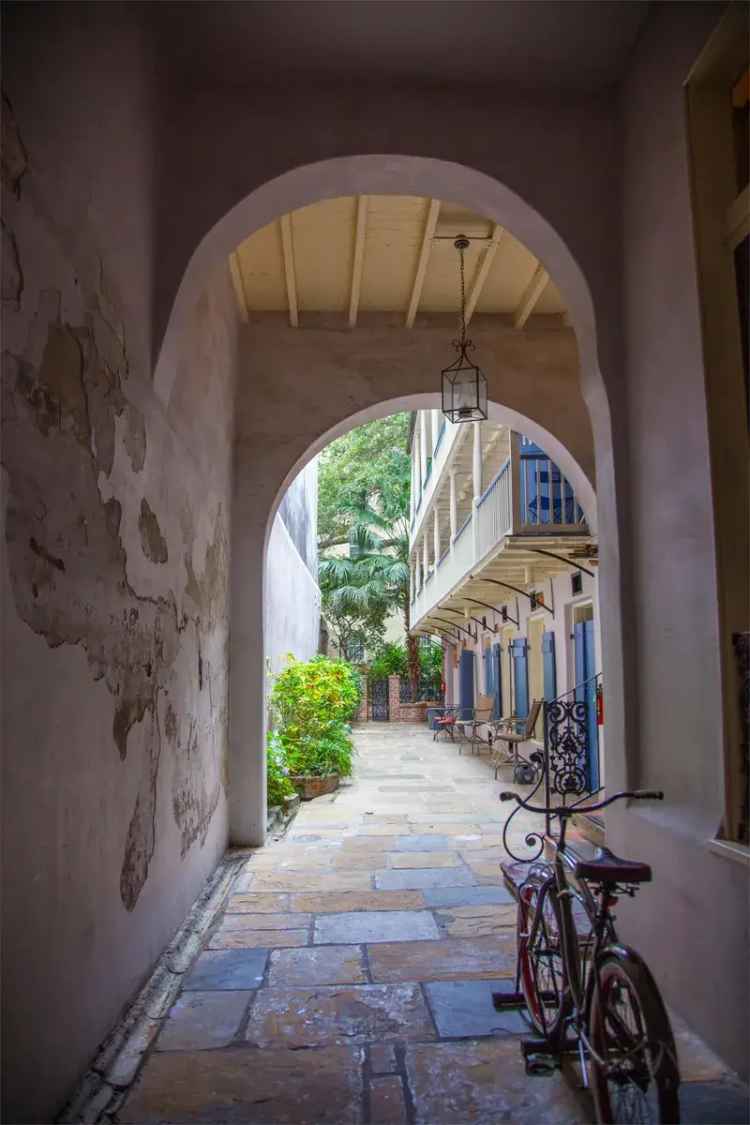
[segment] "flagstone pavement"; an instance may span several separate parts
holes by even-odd
[[[494,780],[487,759],[433,739],[426,727],[372,722],[356,728],[357,759],[353,780],[335,793],[303,805],[287,833],[252,853],[237,879],[116,1120],[123,1123],[196,1123],[379,1125],[541,1125],[571,1125],[594,1120],[589,1097],[563,1076],[527,1078],[518,1042],[527,1029],[519,1012],[496,1013],[491,992],[512,988],[515,963],[515,907],[501,880],[502,828],[509,807],[498,804],[498,792],[509,783]],[[744,1121],[741,1095],[722,1063],[676,1020],[683,1076],[690,1084],[682,1121]],[[520,844],[535,819],[525,812],[516,817],[510,843]],[[724,1098],[722,1116],[703,1116],[719,1094]]]

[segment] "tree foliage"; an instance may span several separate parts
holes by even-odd
[[[319,470],[319,546],[322,553],[319,570],[323,611],[333,631],[347,640],[361,640],[369,647],[382,640],[386,616],[395,609],[402,614],[407,635],[409,674],[415,682],[419,674],[416,639],[408,636],[410,622],[409,515],[411,464],[407,447],[409,414],[399,414],[359,427],[330,445],[322,454]],[[347,543],[347,555],[331,553],[331,548]]]
[[[335,544],[347,542],[352,521],[351,514],[353,510],[374,506],[388,521],[408,514],[410,483],[410,458],[407,447],[410,414],[401,413],[360,426],[330,444],[320,455],[318,483],[318,533],[319,549],[323,550]]]

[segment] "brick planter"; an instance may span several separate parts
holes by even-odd
[[[413,703],[401,703],[400,698],[400,677],[392,674],[389,678],[389,717],[391,722],[398,722],[419,723],[426,722],[427,716],[427,709],[441,706],[440,702],[426,700]]]

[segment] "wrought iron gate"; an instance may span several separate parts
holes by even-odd
[[[388,679],[383,679],[370,682],[370,695],[371,717],[374,721],[389,721],[389,683]]]

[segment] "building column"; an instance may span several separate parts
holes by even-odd
[[[481,437],[481,421],[477,421],[473,423],[473,497],[477,500],[481,497],[482,491],[482,460]]]
[[[475,563],[479,557],[479,527],[478,508],[482,492],[482,460],[481,437],[481,421],[473,422],[473,489],[472,512],[473,555]]]
[[[427,411],[422,410],[419,415],[421,443],[421,457],[422,473],[423,489],[427,478],[428,439],[427,438]]]
[[[457,530],[457,509],[455,471],[451,470],[449,475],[450,497],[449,511],[450,525],[450,550],[454,551],[454,543]]]
[[[416,455],[415,460],[415,474],[418,490],[417,503],[421,497],[423,489],[424,479],[422,448],[422,437],[421,428],[419,422],[415,428],[415,451]],[[415,511],[417,505],[415,503]]]
[[[423,558],[424,580],[427,580],[429,569],[429,558],[428,537],[425,529],[423,536]]]
[[[434,516],[434,541],[435,563],[436,570],[440,556],[440,532],[439,515],[437,507],[436,505],[433,512]]]

